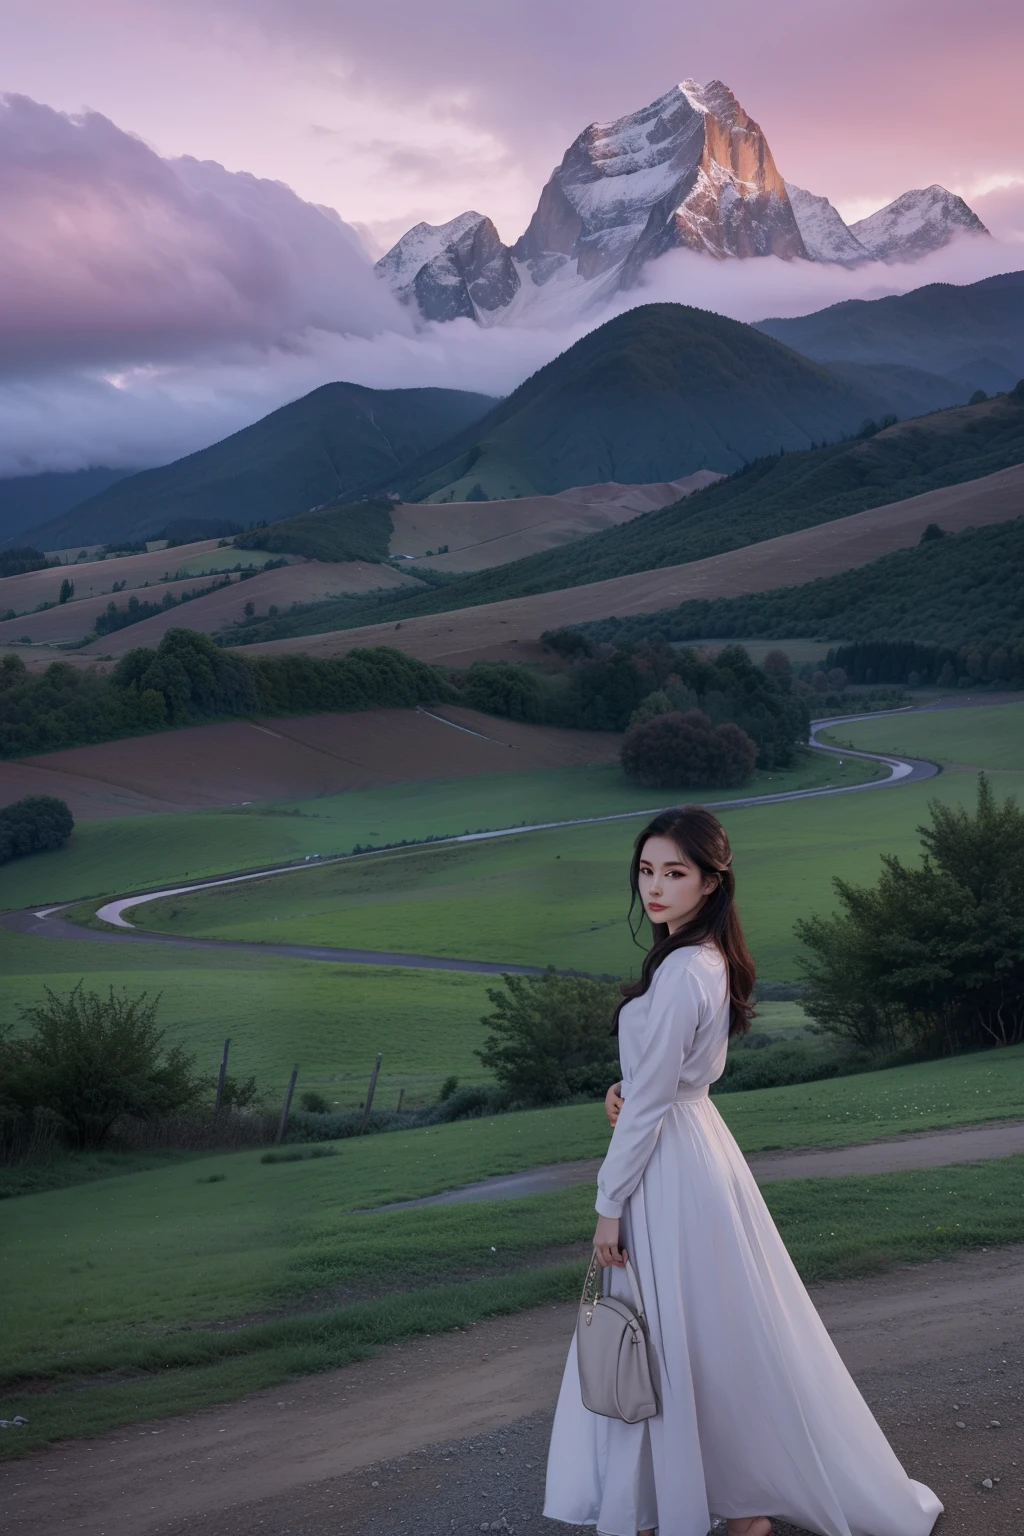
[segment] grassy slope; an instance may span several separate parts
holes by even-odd
[[[131,536],[154,536],[168,521],[177,518],[234,519],[243,524],[300,513],[350,490],[368,479],[385,480],[407,462],[479,418],[493,402],[483,395],[443,389],[375,390],[343,382],[324,385],[210,447],[165,466],[128,477],[34,532],[51,547]]]
[[[88,1429],[240,1395],[258,1386],[356,1358],[379,1343],[572,1294],[578,1267],[535,1268],[590,1235],[594,1220],[589,1186],[529,1199],[373,1216],[346,1216],[343,1207],[373,1204],[556,1158],[601,1154],[608,1137],[599,1105],[468,1123],[344,1144],[337,1159],[267,1166],[252,1152],[131,1175],[83,1188],[5,1202],[3,1259],[16,1281],[2,1278],[8,1303],[3,1369],[9,1385],[0,1412],[26,1412],[34,1425],[11,1451],[63,1434]],[[1024,1158],[993,1163],[840,1182],[805,1181],[767,1188],[767,1200],[805,1279],[870,1272],[894,1263],[1024,1237]],[[1024,1046],[1005,1051],[828,1082],[726,1097],[718,1103],[745,1152],[772,1145],[847,1144],[880,1135],[1019,1114]],[[65,1381],[71,1390],[24,1396],[16,1384],[27,1376]],[[111,1371],[142,1373],[137,1380],[99,1387],[78,1382]],[[238,1317],[248,1325],[223,1332],[215,1325]],[[294,1315],[304,1299],[318,1310],[312,1315]]]
[[[999,770],[1024,771],[1024,703],[1007,705],[931,712],[853,722],[823,733],[821,739],[834,744],[872,751],[901,753],[944,763]]]
[[[498,842],[385,854],[375,859],[165,900],[137,910],[136,922],[166,931],[281,942],[331,943],[571,968],[592,973],[635,974],[641,953],[632,943],[624,919],[627,905],[626,868],[635,827],[623,822],[517,836]],[[849,796],[722,812],[734,847],[740,905],[752,950],[765,980],[796,979],[799,948],[792,931],[795,918],[833,907],[832,876],[873,883],[884,851],[912,857],[919,851],[915,827],[926,818],[928,799],[972,804],[976,793],[973,774],[947,774],[932,782]]]
[[[387,560],[393,528],[390,502],[382,499],[350,503],[336,503],[320,511],[297,515],[237,538],[235,546],[240,549],[261,548],[327,562],[359,560],[378,562]]]
[[[764,638],[798,635],[822,640],[908,639],[954,646],[976,642],[1016,642],[1024,637],[1024,618],[1019,599],[1019,572],[1024,561],[1024,516],[1011,521],[972,529],[887,554],[870,563],[801,585],[733,598],[687,601],[676,607],[624,620],[613,619],[581,626],[594,638],[634,641],[657,632],[672,640],[689,640],[706,634],[753,635]]]
[[[0,910],[153,888],[165,881],[209,876],[302,858],[308,853],[345,853],[358,843],[365,846],[512,826],[633,811],[660,805],[661,794],[629,785],[616,764],[481,775],[347,792],[311,800],[270,802],[250,807],[80,822],[65,848],[0,866]],[[724,799],[839,782],[833,761],[809,754],[786,774],[758,772],[741,790],[697,793],[695,799]],[[874,775],[871,765],[846,764],[843,783]]]
[[[243,639],[261,640],[330,630],[454,609],[590,583],[638,571],[693,561],[953,484],[962,483],[1024,461],[1024,396],[1013,395],[976,406],[947,411],[892,427],[870,439],[836,444],[809,452],[793,452],[754,464],[747,472],[624,525],[521,560],[453,580],[433,593],[397,598],[342,599],[246,628]]]

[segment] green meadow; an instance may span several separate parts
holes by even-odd
[[[901,753],[942,763],[1024,774],[1024,702],[904,714],[849,722],[822,733],[821,739],[832,744],[871,751]]]
[[[412,782],[309,799],[262,802],[252,806],[79,822],[65,848],[0,866],[0,910],[150,889],[166,881],[194,879],[301,859],[306,855],[347,853],[356,845],[369,846],[535,823],[642,811],[662,805],[665,794],[630,785],[616,764]],[[860,781],[876,776],[875,765],[849,760],[840,768],[834,759],[807,751],[794,769],[776,773],[758,772],[743,789],[692,794],[694,800],[726,799]]]
[[[596,974],[635,975],[643,952],[633,944],[624,918],[628,905],[627,869],[635,827],[626,821],[522,834],[500,840],[408,850],[162,899],[128,914],[138,926],[174,933],[252,941],[306,943],[554,966]],[[916,826],[926,819],[928,799],[969,806],[977,793],[973,774],[949,774],[925,783],[826,798],[722,811],[733,846],[740,909],[761,976],[767,980],[795,980],[799,975],[795,919],[834,906],[833,876],[870,884],[877,876],[881,854],[891,852],[914,858],[920,850]]]
[[[571,1295],[580,1270],[570,1245],[586,1243],[594,1223],[590,1186],[518,1200],[361,1215],[358,1209],[557,1159],[601,1155],[608,1135],[600,1105],[587,1105],[469,1122],[342,1143],[335,1157],[267,1165],[256,1152],[221,1155],[1,1203],[0,1281],[6,1300],[0,1414],[26,1413],[33,1431],[2,1451],[23,1450],[49,1439],[230,1398],[273,1382],[345,1362],[388,1342]],[[968,1247],[1024,1240],[1024,1157],[869,1178],[801,1181],[767,1186],[766,1197],[800,1271],[808,1280],[859,1274]],[[889,1134],[1019,1115],[1024,1084],[1024,1046],[1006,1051],[779,1089],[723,1096],[717,1104],[745,1153],[777,1146],[840,1145]]]

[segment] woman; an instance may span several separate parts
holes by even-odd
[[[599,1174],[594,1249],[602,1266],[612,1266],[611,1292],[630,1300],[622,1266],[630,1257],[642,1290],[660,1412],[635,1425],[593,1414],[582,1405],[573,1341],[557,1406],[548,1460],[545,1516],[568,1523],[593,1525],[605,1536],[705,1536],[715,1518],[726,1518],[730,1536],[772,1536],[770,1515],[824,1536],[927,1536],[943,1507],[929,1488],[908,1478],[833,1346],[771,1219],[743,1156],[707,1092],[724,1070],[729,1036],[748,1030],[754,969],[736,912],[730,845],[719,821],[701,806],[686,806],[659,814],[636,840],[630,883],[652,924],[653,942],[636,983],[625,985],[617,1019],[623,1080],[608,1092],[608,1111],[615,1131]]]

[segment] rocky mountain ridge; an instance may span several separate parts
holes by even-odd
[[[689,78],[641,110],[610,123],[592,123],[574,141],[544,187],[527,231],[510,247],[502,243],[490,218],[469,211],[441,226],[417,224],[375,265],[378,275],[425,320],[473,319],[485,323],[536,316],[542,304],[593,302],[638,285],[645,265],[672,249],[689,249],[722,259],[768,256],[855,265],[914,261],[964,235],[988,235],[986,228],[962,199],[937,186],[911,191],[856,225],[847,226],[830,201],[783,180],[762,131],[721,80],[702,86]]]

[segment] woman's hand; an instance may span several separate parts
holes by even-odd
[[[600,1216],[595,1231],[593,1242],[593,1249],[599,1263],[604,1267],[611,1265],[624,1267],[628,1255],[625,1249],[619,1247],[619,1237],[620,1223],[619,1218]]]
[[[611,1086],[606,1094],[605,1101],[606,1112],[610,1126],[614,1129],[616,1123],[624,1101],[619,1091],[621,1087],[621,1081]]]

